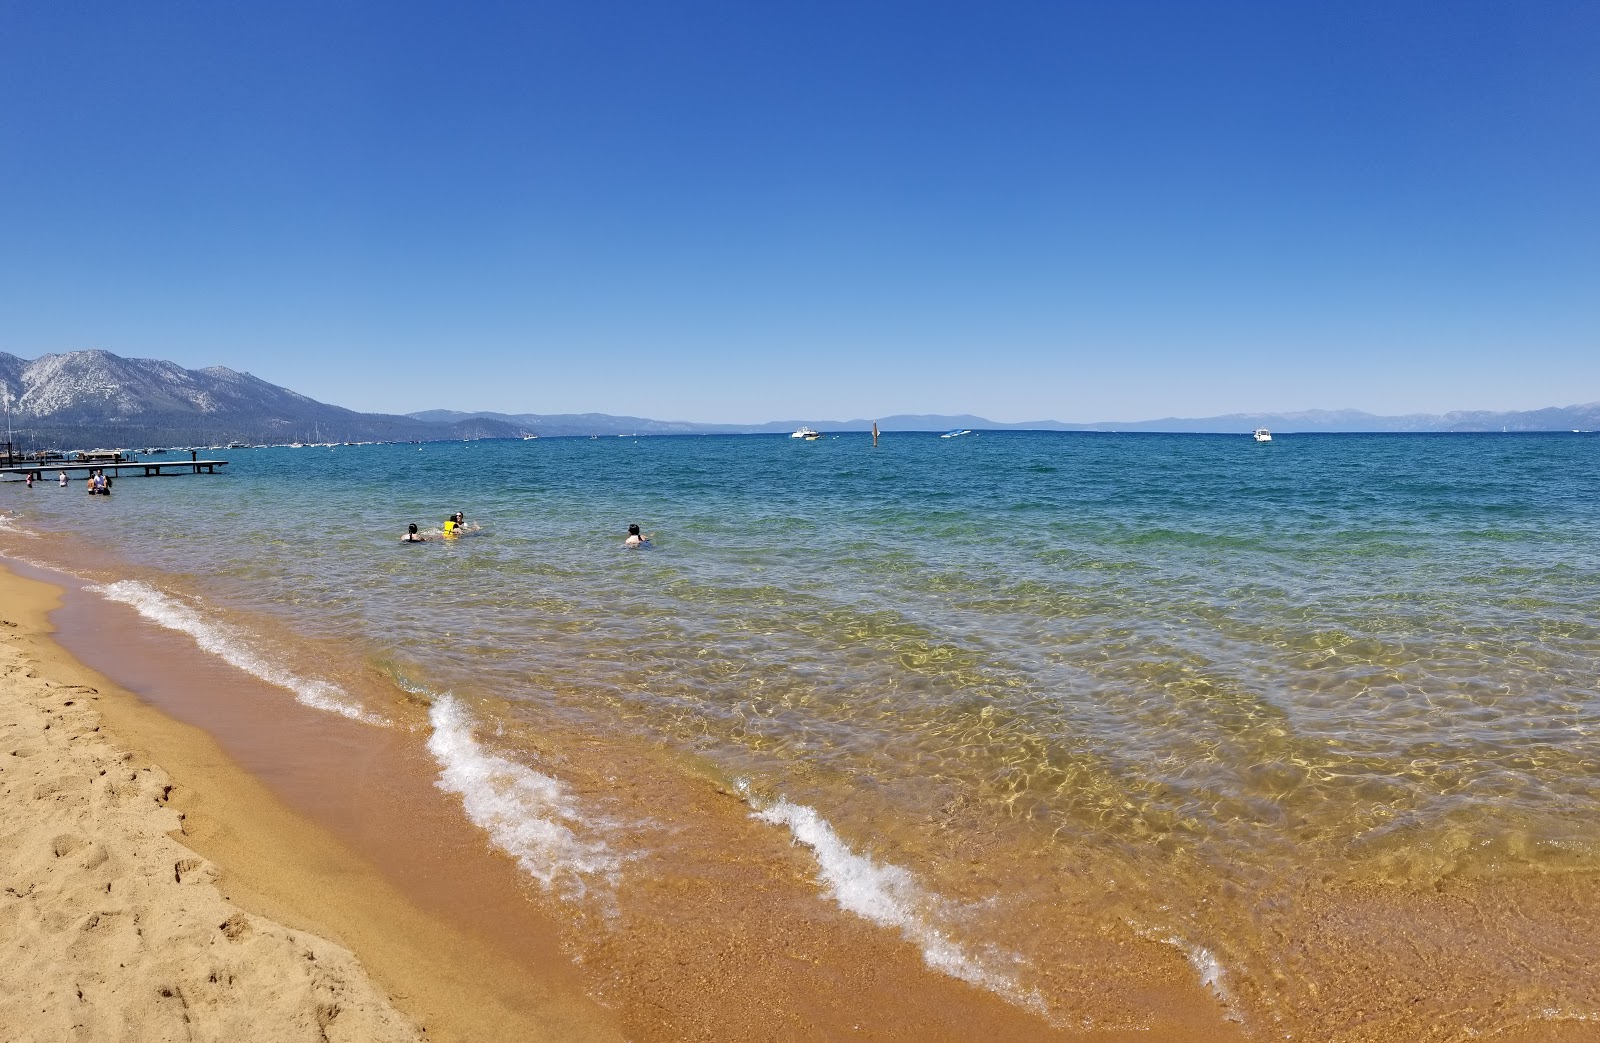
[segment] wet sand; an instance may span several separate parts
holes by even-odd
[[[172,777],[111,735],[100,707],[120,698],[63,656],[45,637],[45,614],[55,599],[49,587],[0,574],[0,826],[0,940],[0,1036],[9,1041],[220,1039],[414,1041],[426,1038],[370,979],[351,952],[338,944],[261,916],[230,900],[216,866],[183,842],[187,817],[172,801]]]
[[[619,1039],[613,1016],[583,995],[565,960],[552,947],[537,960],[527,952],[503,954],[488,940],[426,911],[329,831],[285,805],[198,729],[163,714],[69,655],[54,640],[45,614],[59,602],[59,589],[0,570],[3,651],[4,789],[4,988],[0,988],[0,1038],[18,1040],[198,1038],[224,1040]],[[171,680],[193,700],[226,699],[228,679],[202,675]]]
[[[819,888],[815,857],[776,828],[752,824],[751,810],[710,767],[631,739],[516,719],[483,722],[498,744],[551,768],[587,807],[656,811],[660,820],[636,838],[610,903],[567,902],[538,887],[435,784],[440,769],[426,751],[428,705],[393,688],[363,690],[363,701],[390,721],[381,728],[303,707],[287,693],[196,649],[193,641],[81,590],[69,576],[16,566],[63,589],[52,636],[41,623],[54,589],[0,575],[5,612],[51,682],[94,686],[100,732],[168,773],[151,813],[183,816],[180,839],[232,903],[274,931],[305,931],[348,949],[397,1013],[434,1039],[809,1040],[1224,1040],[1286,1038],[1371,1043],[1479,1038],[1518,1043],[1600,1040],[1600,979],[1591,974],[1593,874],[1446,881],[1425,890],[1343,880],[1254,901],[1288,904],[1258,925],[1260,958],[1245,952],[1227,979],[1228,1002],[1203,987],[1181,949],[1116,928],[1061,879],[1047,921],[1013,927],[1049,939],[1038,975],[1051,1015],[932,970],[907,938],[842,910]]]
[[[629,867],[609,914],[565,903],[538,889],[464,817],[458,800],[433,786],[438,771],[424,750],[426,707],[399,701],[387,712],[396,726],[380,728],[306,709],[284,692],[196,651],[189,638],[148,625],[128,609],[87,595],[59,574],[38,573],[67,587],[59,640],[89,666],[58,656],[58,673],[101,688],[108,727],[171,772],[170,804],[187,814],[185,842],[218,866],[224,892],[250,910],[348,944],[399,1007],[437,1039],[797,1040],[801,1039],[960,1040],[1134,1039],[1221,1040],[1242,1038],[1176,951],[1150,942],[1138,999],[1144,1014],[1139,1031],[1088,1031],[932,970],[901,934],[855,918],[818,894],[815,860],[776,829],[752,827],[748,808],[716,780],[640,749],[588,739],[585,757],[562,762],[581,797],[670,806],[678,838]]]

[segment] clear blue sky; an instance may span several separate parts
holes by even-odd
[[[324,400],[365,410],[605,411],[675,419],[744,421],[969,411],[1000,420],[1099,420],[1321,407],[1393,412],[1532,407],[1600,400],[1600,2],[935,3],[29,3],[0,1],[0,349],[26,357],[80,348],[242,369]]]

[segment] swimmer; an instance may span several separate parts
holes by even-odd
[[[69,483],[68,476],[64,470],[59,472],[59,486],[63,488],[67,487]]]
[[[641,535],[640,526],[636,524],[630,524],[628,528],[628,535],[624,542],[623,547],[636,548],[649,545],[653,533],[646,535]]]
[[[35,478],[33,472],[28,472],[26,476],[26,486],[29,490],[33,487]]]
[[[400,538],[402,542],[426,542],[426,538],[419,534],[418,527],[415,523],[411,523],[408,527],[408,532]]]
[[[460,534],[457,532],[458,524],[456,515],[452,515],[444,521],[442,529],[442,535],[446,537],[453,537]]]

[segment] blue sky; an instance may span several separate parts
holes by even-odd
[[[0,4],[0,350],[27,357],[81,347],[245,370],[326,401],[367,410],[601,411],[693,420],[872,417],[901,412],[973,412],[999,420],[1107,420],[1321,407],[1393,412],[1527,408],[1600,398],[1600,3],[855,3],[361,4]]]

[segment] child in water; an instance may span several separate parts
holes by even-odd
[[[408,527],[408,532],[400,538],[402,542],[425,542],[426,538],[419,534],[418,527],[415,523],[411,523]]]
[[[628,535],[624,542],[623,547],[636,548],[648,545],[653,534],[641,535],[640,526],[636,524],[630,524],[628,528]]]

